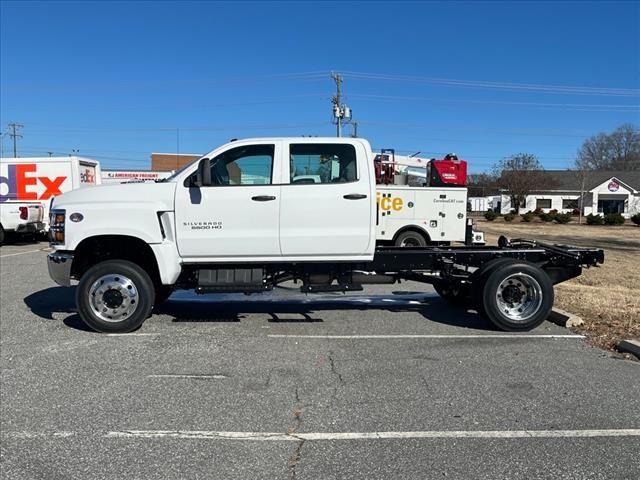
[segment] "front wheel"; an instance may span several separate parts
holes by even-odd
[[[151,312],[155,297],[155,291],[153,283],[146,271],[134,263],[123,260],[108,260],[95,265],[85,272],[81,278],[76,291],[76,302],[79,314],[83,321],[89,326],[98,332],[111,333],[124,333],[133,331],[142,325]]]
[[[526,262],[513,262],[500,265],[493,269],[481,284],[480,311],[492,322],[501,329],[507,331],[528,331],[538,326],[548,317],[554,302],[554,294],[553,285],[547,274],[537,266]]]

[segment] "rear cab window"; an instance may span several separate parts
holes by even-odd
[[[354,146],[349,144],[323,144],[306,143],[302,144],[289,144],[289,184],[312,184],[345,183],[354,182],[358,180],[356,153]]]

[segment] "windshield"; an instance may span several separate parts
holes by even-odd
[[[182,172],[196,163],[197,162],[191,162],[181,167],[177,170],[173,172],[170,176],[164,179],[157,180],[158,183],[163,182],[169,182],[174,181],[176,177],[182,173]]]

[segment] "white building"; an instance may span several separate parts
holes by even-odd
[[[519,208],[521,213],[539,209],[545,212],[553,210],[564,213],[571,213],[582,205],[584,215],[595,214],[620,213],[627,218],[640,212],[640,171],[590,171],[585,173],[577,171],[546,171],[545,174],[550,181],[545,182],[549,187],[533,191],[526,199],[525,203]],[[506,190],[501,190],[502,193],[498,210],[503,214],[508,213],[516,207],[511,205],[511,198]]]

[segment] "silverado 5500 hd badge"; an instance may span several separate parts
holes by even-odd
[[[222,229],[223,225],[222,221],[203,221],[201,222],[183,222],[183,226],[191,229],[192,230],[201,230]]]

